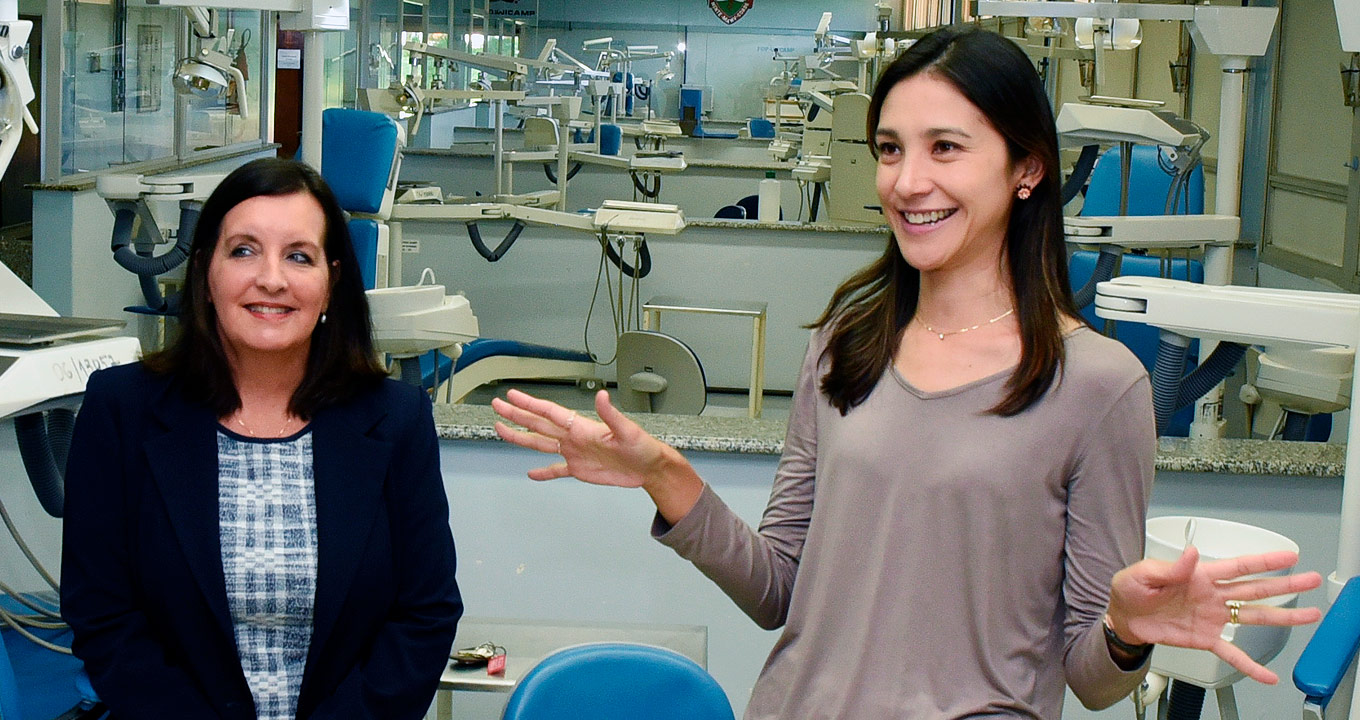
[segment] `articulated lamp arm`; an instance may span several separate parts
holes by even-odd
[[[39,129],[27,106],[36,96],[30,80],[25,59],[28,38],[32,28],[32,22],[14,19],[6,21],[0,18],[0,79],[4,83],[0,88],[0,177],[4,172],[16,152],[25,125],[35,135]]]

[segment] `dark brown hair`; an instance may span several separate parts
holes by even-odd
[[[142,359],[150,371],[174,376],[190,399],[210,406],[220,417],[239,409],[240,399],[218,332],[216,314],[211,305],[207,277],[225,215],[240,203],[255,197],[307,193],[319,202],[325,218],[323,249],[328,263],[338,263],[330,268],[331,289],[326,322],[317,325],[312,334],[304,378],[289,401],[289,412],[301,418],[308,419],[319,409],[348,399],[372,387],[387,374],[378,362],[373,342],[371,322],[359,266],[349,234],[344,213],[329,187],[314,169],[294,160],[263,158],[242,165],[225,177],[205,202],[192,239],[179,318],[179,332],[169,346]]]
[[[1040,80],[1027,56],[1010,41],[996,34],[971,27],[950,26],[924,36],[883,71],[869,105],[866,134],[873,154],[878,157],[875,139],[885,97],[896,84],[926,71],[947,81],[976,106],[1005,139],[1012,164],[1031,157],[1043,168],[1043,176],[1028,200],[1013,202],[1006,234],[1006,254],[1022,341],[1021,360],[1007,382],[1008,394],[990,411],[1005,416],[1018,414],[1040,399],[1056,379],[1064,359],[1062,317],[1078,317],[1069,286],[1062,226],[1057,139],[1053,114]],[[829,370],[821,380],[821,388],[843,415],[867,398],[894,358],[904,329],[916,311],[921,274],[906,262],[891,235],[883,256],[842,283],[812,328],[830,327],[830,337],[822,359],[829,359]]]

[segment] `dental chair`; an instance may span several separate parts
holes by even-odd
[[[386,287],[388,274],[389,230],[385,221],[391,216],[405,139],[398,123],[382,113],[335,108],[323,112],[322,173],[341,205],[352,217],[348,225],[367,291]],[[478,338],[463,343],[457,362],[442,352],[426,352],[417,356],[419,372],[412,372],[417,365],[403,363],[403,377],[432,390],[446,383],[444,398],[457,403],[478,386],[503,379],[595,379],[596,367],[588,353],[498,339]]]
[[[1161,147],[1147,145],[1133,145],[1129,178],[1127,215],[1163,215],[1173,176],[1162,166]],[[1120,148],[1116,146],[1102,153],[1091,172],[1080,216],[1112,216],[1120,214]],[[1126,252],[1118,261],[1117,275],[1161,276],[1201,283],[1204,277],[1202,262],[1187,258],[1163,259],[1159,257]],[[1120,321],[1113,324],[1113,336],[1128,346],[1150,372],[1155,365],[1159,335],[1158,329],[1139,323]],[[1077,249],[1069,259],[1069,277],[1075,294],[1098,270],[1099,252]],[[1203,170],[1198,167],[1191,175],[1183,201],[1178,199],[1175,210],[1180,214],[1202,214],[1204,198]],[[1194,411],[1193,407],[1187,407],[1175,414],[1162,432],[1166,435],[1183,437],[1187,435]],[[1097,318],[1093,304],[1080,308],[1083,317],[1097,329],[1105,328],[1105,321]],[[1188,353],[1190,358],[1197,357],[1197,342]],[[1185,370],[1194,370],[1192,359]]]
[[[1319,625],[1296,663],[1293,673],[1294,684],[1305,696],[1302,712],[1303,720],[1339,720],[1356,717],[1360,707],[1353,704],[1357,649],[1360,645],[1360,578],[1353,578],[1347,582]]]
[[[388,116],[380,113],[331,107],[323,112],[322,173],[340,205],[351,217],[348,227],[359,263],[366,290],[386,286],[389,237],[386,221],[391,214],[401,162],[401,149],[405,143],[404,133],[398,124]]]
[[[593,643],[563,649],[543,659],[518,682],[505,707],[501,720],[635,720],[640,717],[652,720],[733,720],[734,715],[725,693],[708,672],[691,660],[671,650],[647,645],[623,643]]]

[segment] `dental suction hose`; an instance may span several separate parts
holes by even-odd
[[[176,243],[172,249],[160,255],[142,255],[135,251],[132,234],[136,218],[135,204],[118,202],[115,206],[115,220],[111,248],[116,262],[125,269],[140,276],[159,276],[179,266],[188,256],[194,233],[201,212],[202,204],[196,201],[181,201],[180,206],[180,228]],[[155,237],[144,237],[140,239],[149,245],[161,241]],[[148,232],[144,224],[143,234]]]
[[[548,181],[553,184],[557,184],[558,180],[556,173],[551,163],[543,163],[543,169]],[[568,181],[574,178],[584,165],[580,162],[575,162],[569,169],[566,176]]]
[[[1178,410],[1191,404],[1218,384],[1230,374],[1245,354],[1246,346],[1238,343],[1220,342],[1204,363],[1186,376],[1184,372],[1190,338],[1168,331],[1162,331],[1152,377],[1154,408],[1158,436],[1163,432],[1170,419]]]
[[[1074,293],[1074,301],[1077,308],[1082,310],[1095,300],[1097,284],[1111,279],[1120,256],[1119,252],[1115,247],[1106,246],[1101,248],[1092,275],[1084,285]]]
[[[488,247],[483,240],[477,222],[467,222],[466,225],[469,238],[474,247],[483,258],[490,262],[495,262],[502,258],[513,245],[525,227],[524,223],[517,220],[502,240],[494,250]]]
[[[640,242],[636,258],[636,267],[625,261],[620,254],[607,239],[602,237],[601,241],[608,259],[613,265],[621,270],[624,276],[635,279],[641,279],[650,274],[652,267],[652,260],[649,248],[645,240]]]
[[[1167,720],[1197,720],[1201,717],[1206,691],[1203,687],[1180,680],[1173,680],[1171,686],[1168,711],[1166,716]]]
[[[45,511],[54,518],[62,518],[64,508],[64,473],[76,416],[71,409],[58,408],[45,412],[37,412],[15,417],[15,431],[22,460],[36,495]]]

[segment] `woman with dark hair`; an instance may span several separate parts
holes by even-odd
[[[84,662],[93,686],[116,718],[421,718],[430,705],[462,610],[430,401],[420,390],[391,381],[376,360],[366,297],[342,211],[325,183],[311,167],[290,160],[262,159],[243,165],[225,178],[205,203],[190,252],[178,335],[166,350],[91,376],[75,429],[67,472],[62,577],[62,613],[74,632],[73,651]]]
[[[1317,573],[1243,581],[1244,574],[1291,567],[1298,557],[1285,552],[1203,564],[1192,547],[1175,563],[1140,560],[1156,447],[1150,386],[1146,373],[1129,350],[1083,325],[1070,298],[1061,229],[1058,154],[1052,113],[1032,64],[1013,43],[993,33],[953,26],[925,36],[885,70],[871,101],[867,135],[877,161],[877,188],[892,235],[882,257],[837,288],[815,328],[794,396],[784,449],[765,516],[755,531],[738,518],[675,450],[647,435],[598,394],[600,423],[515,391],[495,409],[528,432],[497,424],[502,438],[564,459],[529,473],[538,481],[571,475],[590,483],[645,488],[659,509],[652,533],[702,570],[763,628],[784,628],[752,692],[747,718],[1060,718],[1066,684],[1088,708],[1105,708],[1131,692],[1142,679],[1153,642],[1210,649],[1250,676],[1271,683],[1276,677],[1219,637],[1226,623],[1297,625],[1318,619],[1317,609],[1284,609],[1244,603],[1318,586]]]

